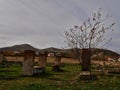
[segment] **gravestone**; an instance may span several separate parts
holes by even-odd
[[[0,52],[0,62],[1,64],[4,60],[4,57],[3,52]]]
[[[40,66],[34,66],[34,74],[38,74],[45,73],[45,69],[47,62],[47,52],[42,52],[44,53],[39,53],[39,60],[38,65]]]
[[[39,65],[41,68],[45,68],[46,67],[47,59],[47,53],[40,53],[39,56]]]
[[[62,54],[58,53],[56,55],[54,64],[52,68],[52,71],[61,71],[60,67],[61,63],[61,55]]]
[[[90,64],[91,66],[90,54],[90,50],[88,49],[82,49],[82,57],[81,55],[82,63],[82,71],[90,71],[91,67]]]
[[[34,62],[35,52],[31,50],[25,50],[24,53],[24,57],[23,66],[22,70],[23,68],[22,73],[22,74],[26,76],[30,76],[33,75],[33,66]]]

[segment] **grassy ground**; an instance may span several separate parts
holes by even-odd
[[[22,68],[21,64],[17,63],[4,63],[0,65],[0,90],[120,90],[119,86],[120,84],[120,76],[118,75],[105,75],[99,76],[98,80],[90,80],[86,81],[82,80],[76,80],[76,78],[79,74],[81,70],[81,67],[77,64],[63,64],[61,68],[62,70],[63,68],[64,72],[55,72],[51,71],[52,64],[48,64],[46,68],[46,73],[38,76],[25,77],[21,76],[21,68]]]

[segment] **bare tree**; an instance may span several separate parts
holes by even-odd
[[[93,13],[92,17],[88,18],[84,23],[83,21],[83,24],[79,26],[80,25],[75,25],[74,27],[67,31],[65,31],[65,39],[67,40],[65,40],[67,44],[68,47],[73,49],[73,53],[77,53],[75,54],[80,63],[83,62],[82,64],[84,64],[83,67],[82,67],[84,71],[84,67],[85,69],[84,65],[87,64],[84,61],[85,59],[85,57],[87,55],[83,55],[82,52],[83,50],[87,49],[89,54],[86,58],[89,58],[85,60],[88,60],[90,61],[87,61],[89,65],[90,67],[91,56],[91,48],[95,48],[95,47],[99,46],[99,44],[104,42],[106,40],[105,37],[105,33],[108,31],[113,30],[112,27],[113,27],[115,23],[111,23],[107,21],[109,21],[111,17],[108,14],[104,16],[101,9],[97,10],[99,11]],[[87,68],[91,68],[89,67],[88,67],[86,66]]]

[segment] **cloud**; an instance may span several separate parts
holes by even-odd
[[[114,39],[119,38],[119,19],[120,13],[117,11],[120,7],[119,5],[120,1],[118,0],[111,1],[107,0],[0,0],[0,14],[1,12],[0,19],[0,37],[1,44],[0,42],[0,47],[17,44],[24,43],[29,43],[39,48],[44,48],[49,46],[53,46],[58,47],[60,48],[65,46],[64,41],[64,31],[67,30],[74,25],[79,25],[89,17],[93,11],[95,11],[99,8],[103,8],[104,12],[110,12],[112,15],[117,24],[115,29],[117,29],[117,32],[115,31],[116,32],[118,37],[114,37],[117,35],[115,34],[110,36],[112,37],[113,35]],[[114,45],[110,48],[112,48],[116,45],[117,47],[120,46],[120,43],[116,42],[114,42]],[[114,3],[114,8],[113,6]]]

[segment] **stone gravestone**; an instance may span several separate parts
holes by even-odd
[[[91,68],[90,64],[91,66],[90,54],[90,50],[86,49],[82,49],[82,58],[81,56],[82,62],[82,71],[90,71],[90,66]]]
[[[82,57],[81,55],[82,63],[82,72],[80,74],[80,79],[84,80],[88,80],[91,79],[91,75],[90,71],[91,67],[90,64],[91,66],[90,54],[90,50],[86,49],[82,49]]]
[[[45,68],[46,67],[47,59],[47,53],[40,53],[39,64],[39,65],[41,68]]]
[[[61,63],[61,54],[59,53],[57,53],[55,59],[54,66],[52,67],[52,71],[61,71],[60,67]]]
[[[24,56],[23,67],[22,74],[26,76],[30,76],[33,75],[33,68],[34,62],[35,52],[31,50],[25,50],[24,52]]]
[[[0,52],[0,62],[1,64],[4,60],[4,57],[3,52]]]
[[[44,53],[39,53],[39,63],[38,61],[39,66],[35,66],[34,69],[34,74],[38,74],[45,73],[45,69],[47,62],[47,52],[42,52]]]

